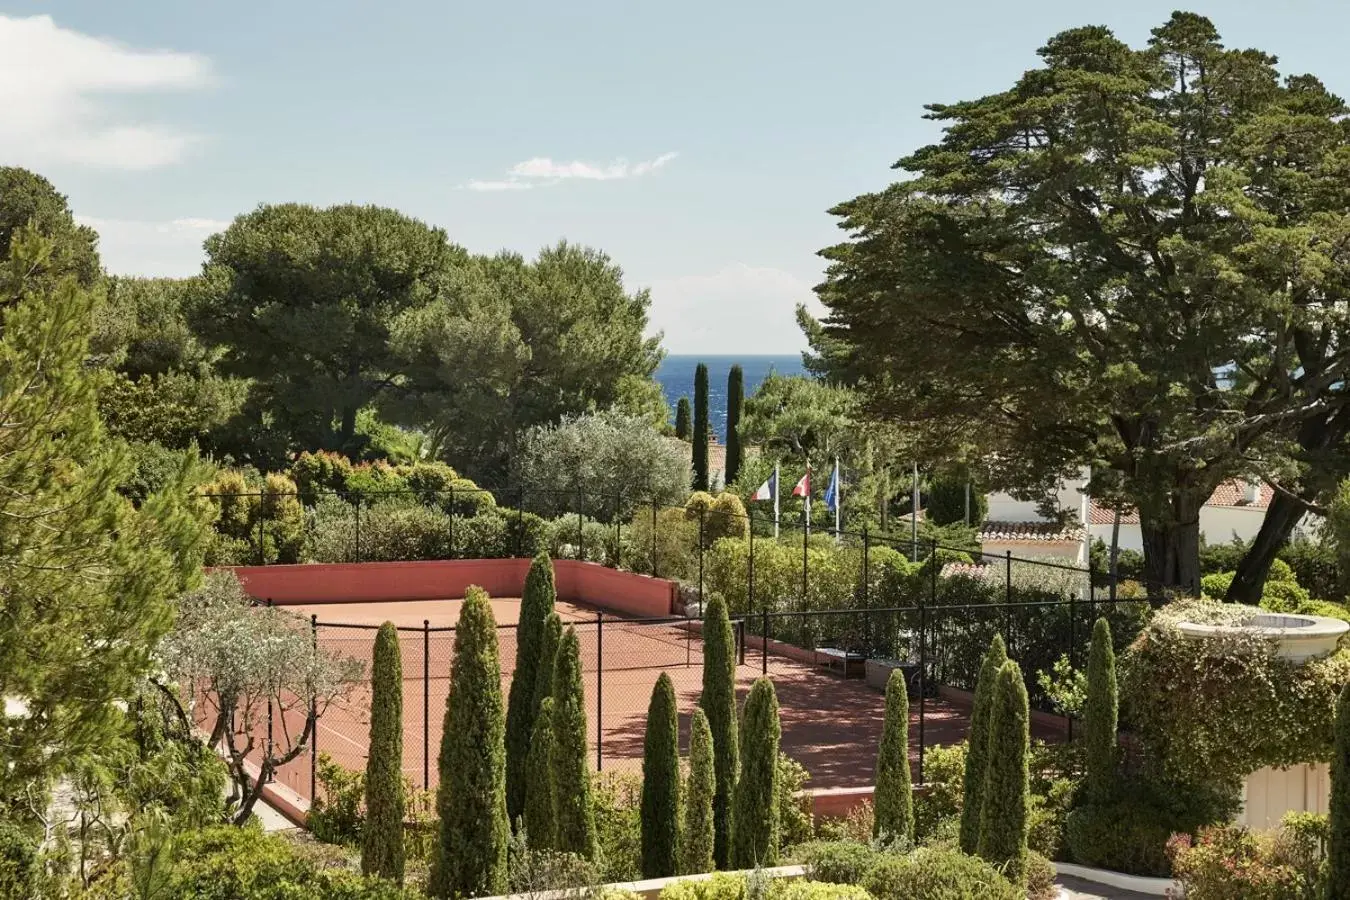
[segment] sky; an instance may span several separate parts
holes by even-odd
[[[200,270],[203,238],[263,202],[368,203],[392,206],[446,230],[452,240],[482,254],[507,249],[530,255],[562,238],[603,249],[624,269],[626,285],[652,291],[651,321],[670,353],[794,353],[805,345],[793,317],[799,302],[820,313],[812,291],[824,272],[818,251],[843,237],[828,209],[893,181],[892,163],[938,136],[922,107],[1000,91],[1036,62],[1035,50],[1051,35],[1069,27],[1102,23],[1135,45],[1169,16],[1177,2],[1082,0],[821,3],[792,0],[657,4],[618,0],[488,3],[453,0],[288,0],[281,2],[194,0],[0,0],[0,164],[30,167],[53,180],[81,219],[99,230],[104,265],[115,274],[183,276]],[[1186,7],[1214,19],[1229,46],[1255,46],[1278,56],[1286,73],[1314,72],[1341,95],[1350,95],[1350,4],[1335,0],[1213,0]]]

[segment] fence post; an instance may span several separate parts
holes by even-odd
[[[1073,668],[1075,661],[1076,633],[1076,592],[1070,594],[1069,601],[1069,641],[1067,657],[1071,668]],[[1073,737],[1073,715],[1066,709],[1065,714],[1067,729],[1067,740],[1072,743]]]
[[[523,554],[523,505],[525,497],[524,488],[518,489],[517,520],[515,556],[519,559]]]
[[[865,618],[865,640],[870,651],[875,649],[873,641],[873,618],[870,611],[869,559],[870,551],[868,527],[864,525],[862,531],[862,561],[861,565],[862,579],[862,595],[861,600]]]
[[[653,498],[651,512],[651,527],[652,531],[651,542],[651,573],[653,577],[659,577],[657,560],[658,554],[658,538],[657,534],[658,528],[658,517],[657,502]]]
[[[310,759],[310,798],[311,804],[315,801],[317,788],[317,759],[318,753],[317,742],[318,736],[317,699],[314,693],[311,693],[309,709],[310,720],[313,724],[311,730]],[[317,653],[317,614],[311,614],[311,635],[312,647]]]
[[[747,631],[745,618],[740,618],[737,623],[737,633],[739,640],[739,652],[738,659],[739,665],[744,665],[746,657],[746,637]]]
[[[919,740],[919,749],[917,773],[917,781],[920,785],[924,784],[924,769],[926,749],[926,715],[927,669],[926,641],[927,629],[926,608],[921,590],[917,592],[919,609],[919,726],[918,730]]]
[[[584,529],[583,514],[582,510],[583,502],[583,495],[579,490],[576,495],[577,513],[577,560],[585,560]]]
[[[359,494],[355,506],[354,554],[354,562],[359,563],[361,560],[360,535],[360,519],[361,499]]]
[[[258,513],[257,552],[258,566],[266,565],[265,544],[266,491],[265,485],[258,493],[259,505]]]
[[[429,722],[429,692],[430,688],[429,665],[429,620],[424,619],[423,638],[423,681],[424,685],[423,698],[423,762],[424,790],[429,790],[429,747],[430,743]]]
[[[619,569],[622,564],[622,536],[621,505],[621,494],[616,493],[614,510],[615,532],[615,553],[614,558],[611,562],[613,568]]]
[[[1010,656],[1012,656],[1013,624],[1014,618],[1012,605],[1013,601],[1011,580],[1012,560],[1011,550],[1006,550],[1005,555],[1005,640],[1008,646]]]
[[[698,591],[700,611],[700,617],[703,613],[705,605],[704,596],[704,559],[705,521],[706,507],[700,507],[699,512],[698,542],[699,548]]]
[[[747,579],[748,577],[746,616],[753,615],[754,605],[754,569],[755,565],[754,554],[754,543],[753,514],[748,514],[749,523]]]
[[[766,604],[762,612],[762,675],[767,677],[767,669],[769,633],[769,612]]]
[[[272,697],[269,690],[267,709],[267,742],[266,759],[270,761],[273,757],[274,745],[274,706]],[[272,599],[269,597],[266,601],[266,605],[269,610],[273,607]],[[274,781],[274,773],[269,772],[268,777],[268,783]]]
[[[455,514],[455,489],[450,486],[449,491],[448,517],[449,521],[448,526],[448,531],[449,555],[451,559],[457,558],[455,552],[454,530]]]
[[[805,611],[808,607],[808,547],[809,531],[805,525],[803,525],[802,558],[802,589],[800,610]],[[809,495],[805,502],[809,502]]]
[[[596,753],[596,762],[597,772],[601,771],[603,767],[603,674],[603,612],[597,612],[596,616],[597,634],[596,725],[597,744]]]

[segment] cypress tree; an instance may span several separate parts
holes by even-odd
[[[471,897],[504,893],[506,886],[506,861],[509,830],[505,802],[505,721],[496,626],[487,593],[475,585],[466,591],[455,634],[454,659],[439,759],[440,784],[438,789],[439,841],[427,891],[433,897]]]
[[[1016,884],[1025,884],[1026,873],[1029,799],[1029,717],[1028,696],[1020,668],[1015,662],[1008,661],[999,669],[990,716],[988,754],[985,789],[981,809],[978,855],[1000,869]]]
[[[556,611],[551,611],[546,618],[540,644],[532,707],[534,718],[538,716],[544,700],[552,696],[557,655],[562,636],[562,621]]]
[[[713,806],[716,784],[713,740],[706,714],[701,708],[696,708],[692,714],[689,759],[690,772],[684,796],[684,812],[682,826],[682,874],[698,874],[712,871],[714,867],[714,825]]]
[[[403,828],[405,807],[401,769],[403,757],[402,692],[401,654],[396,626],[391,622],[384,622],[377,633],[373,652],[371,710],[368,756],[364,783],[366,816],[362,832],[361,866],[364,874],[381,876],[401,883],[404,876]]]
[[[718,868],[728,868],[733,821],[732,799],[739,767],[739,748],[735,691],[735,672],[734,639],[725,601],[719,594],[713,593],[707,604],[703,626],[704,652],[703,678],[700,705],[707,717],[713,740],[715,780],[714,803],[714,859]]]
[[[906,680],[902,671],[895,668],[888,679],[885,701],[885,714],[876,767],[874,810],[874,837],[902,837],[908,841],[913,842],[915,827],[908,746],[909,712]]]
[[[1336,705],[1334,728],[1334,745],[1330,768],[1331,791],[1329,801],[1329,820],[1327,899],[1350,897],[1350,685],[1343,687]]]
[[[1113,645],[1109,624],[1105,618],[1099,618],[1094,626],[1090,648],[1084,716],[1086,788],[1089,803],[1108,803],[1114,790],[1117,750],[1118,693]]]
[[[697,491],[709,491],[709,456],[708,451],[709,433],[708,386],[708,370],[706,364],[700,363],[696,366],[695,379],[693,450],[693,488]]]
[[[525,803],[523,819],[528,845],[531,849],[554,849],[556,845],[556,811],[551,763],[555,745],[553,722],[554,700],[548,696],[543,702],[536,718],[527,761]]]
[[[726,457],[724,481],[728,485],[732,484],[737,476],[743,461],[743,452],[739,430],[744,398],[744,380],[741,365],[732,365],[728,375],[727,414],[726,423]]]
[[[781,729],[776,695],[772,682],[763,677],[756,680],[746,700],[741,735],[742,739],[740,776],[736,784],[732,836],[734,865],[740,868],[777,865],[779,838],[778,759]]]
[[[988,754],[990,713],[998,672],[1007,660],[1006,649],[1002,636],[995,635],[983,658],[973,702],[963,783],[963,802],[959,831],[959,844],[962,853],[973,854],[977,851]]]
[[[663,672],[654,686],[647,716],[642,774],[641,821],[642,872],[645,878],[661,878],[677,875],[679,857],[679,797],[680,779],[678,745],[678,718],[674,686],[669,676]]]
[[[553,690],[553,726],[555,741],[552,757],[552,765],[556,819],[556,849],[595,860],[597,849],[588,755],[587,731],[579,643],[575,629],[569,626],[564,633],[557,653]]]
[[[689,441],[691,437],[691,418],[689,398],[682,395],[678,400],[676,409],[675,430],[676,436],[682,440]]]
[[[546,552],[541,552],[531,563],[524,586],[516,635],[517,642],[516,663],[510,688],[506,722],[507,819],[514,826],[524,810],[526,786],[525,769],[537,708],[534,704],[535,687],[540,664],[543,639],[547,618],[553,610],[556,597],[552,562]]]

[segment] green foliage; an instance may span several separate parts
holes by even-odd
[[[809,881],[792,880],[786,882],[774,892],[774,900],[871,900],[871,896],[861,887],[855,884],[826,884]]]
[[[0,313],[0,391],[9,425],[0,436],[0,476],[7,494],[0,536],[0,579],[5,585],[5,627],[0,630],[0,697],[21,698],[33,715],[0,717],[0,745],[5,746],[5,764],[0,772],[0,803],[25,793],[31,785],[41,792],[75,759],[106,744],[120,720],[116,703],[130,698],[139,677],[151,667],[151,651],[172,622],[170,599],[199,580],[207,511],[189,497],[187,459],[173,482],[135,508],[116,490],[130,475],[126,455],[103,435],[96,403],[97,374],[85,367],[96,299],[63,270],[62,250],[30,229],[0,223],[0,240],[10,252],[0,263],[0,295],[8,299]],[[0,170],[0,216],[10,214],[9,203],[27,203],[29,187],[46,183],[20,170]]]
[[[438,850],[433,865],[427,892],[436,897],[470,897],[501,893],[506,888],[506,854],[510,831],[505,808],[505,727],[496,623],[486,591],[472,585],[466,592],[456,629],[451,689],[449,693],[438,764],[440,776],[437,805],[440,822]]]
[[[537,426],[524,435],[515,461],[518,481],[537,511],[554,516],[578,513],[607,522],[632,516],[638,504],[674,505],[684,497],[690,476],[684,447],[669,440],[647,421],[613,411],[567,417],[555,424]]]
[[[695,880],[682,879],[671,883],[661,890],[658,900],[747,900],[746,881],[745,876],[738,874],[716,873],[711,878]]]
[[[692,436],[690,402],[688,396],[680,396],[677,405],[675,423],[675,435],[683,441],[690,441]]]
[[[986,492],[967,478],[957,474],[931,477],[927,485],[927,500],[924,510],[926,518],[936,524],[942,526],[958,523],[979,526],[988,515],[988,502]],[[969,520],[967,521],[966,497],[969,496]]]
[[[740,425],[745,396],[743,371],[740,364],[732,365],[728,374],[726,423],[726,460],[724,478],[725,484],[731,485],[738,477],[743,461],[744,454],[740,432]]]
[[[554,783],[557,849],[593,860],[597,859],[597,841],[591,795],[591,778],[588,766],[588,747],[579,642],[575,629],[569,626],[563,634],[557,653],[552,691],[555,702],[553,723],[555,740],[552,768]]]
[[[1029,807],[1029,710],[1026,688],[1018,664],[1009,660],[999,670],[990,714],[988,751],[985,786],[982,798],[978,851],[980,857],[999,867],[1015,883],[1025,885]]]
[[[714,867],[714,799],[716,783],[713,739],[707,716],[702,708],[695,708],[691,718],[689,762],[689,774],[684,793],[684,807],[682,823],[682,847],[681,874],[696,874],[712,871]]]
[[[1173,832],[1170,824],[1155,806],[1133,798],[1125,799],[1102,806],[1088,805],[1080,806],[1068,814],[1065,826],[1065,843],[1070,859],[1075,862],[1132,874],[1159,877],[1167,876],[1170,868],[1165,850],[1165,843]]]
[[[1052,862],[1045,856],[1032,850],[1028,855],[1026,877],[1028,900],[1056,900],[1060,895],[1056,881],[1057,871]]]
[[[316,776],[319,791],[312,803],[306,824],[315,839],[324,843],[347,845],[358,843],[364,822],[365,772],[347,769],[334,761],[328,753],[321,752],[317,761]]]
[[[973,701],[968,747],[965,763],[963,796],[964,800],[961,812],[960,846],[965,853],[974,853],[978,847],[990,749],[991,724],[997,678],[1007,658],[1003,637],[996,634],[984,655]]]
[[[1294,580],[1307,589],[1314,599],[1327,600],[1343,597],[1345,592],[1341,586],[1341,573],[1338,565],[1336,552],[1330,541],[1301,538],[1289,542],[1280,550],[1280,558],[1288,563],[1295,576]]]
[[[1310,593],[1293,581],[1268,581],[1263,590],[1260,604],[1262,608],[1277,612],[1296,612],[1301,608],[1311,602]]]
[[[40,236],[49,247],[42,267],[40,288],[49,288],[62,279],[71,277],[79,287],[93,287],[103,274],[97,251],[98,236],[91,227],[77,224],[66,199],[46,178],[20,167],[0,166],[0,261],[8,259],[16,243],[22,244],[21,236],[27,227]]]
[[[877,757],[874,800],[875,810],[875,836],[901,839],[913,843],[915,826],[908,745],[909,717],[908,692],[904,674],[900,669],[893,669],[886,687],[883,729]]]
[[[740,736],[742,741],[739,777],[735,785],[731,856],[733,865],[742,868],[777,865],[779,849],[778,766],[781,730],[777,699],[771,679],[760,678],[755,681],[746,700]]]
[[[881,852],[871,845],[846,839],[814,842],[803,847],[801,856],[809,878],[816,881],[837,884],[861,884],[868,873],[881,857]]]
[[[531,847],[542,850],[555,848],[557,842],[556,819],[556,806],[553,775],[551,767],[556,741],[553,725],[554,713],[554,701],[552,697],[544,697],[535,719],[527,760],[525,802],[523,817],[524,832],[528,835]]]
[[[606,882],[625,882],[639,880],[642,876],[642,831],[641,802],[643,787],[643,780],[636,772],[607,772],[595,774],[592,792],[597,844],[601,858],[601,877]]]
[[[1235,572],[1230,571],[1205,574],[1201,580],[1201,588],[1204,596],[1217,600],[1224,600],[1235,576]]]
[[[1350,894],[1350,683],[1340,690],[1335,709],[1334,732],[1335,739],[1330,768],[1331,794],[1328,804],[1330,827],[1328,843],[1329,877],[1329,897]]]
[[[40,838],[10,819],[0,819],[0,896],[19,898],[34,896],[42,873],[39,855]]]
[[[402,662],[398,631],[393,622],[385,622],[377,632],[374,649],[371,682],[371,717],[365,783],[365,821],[362,833],[362,874],[379,876],[401,883],[404,875],[404,852],[403,829],[405,814],[402,772],[403,754],[403,729]]]
[[[749,521],[744,504],[739,496],[730,492],[721,492],[713,499],[705,514],[704,529],[705,546],[711,547],[716,541],[727,538],[747,540],[749,532]]]
[[[538,663],[533,696],[532,708],[536,710],[542,709],[542,704],[545,699],[554,696],[554,684],[557,662],[558,650],[561,643],[563,632],[562,621],[556,610],[551,609],[545,619],[542,633],[539,643]]]
[[[655,683],[648,711],[644,744],[641,814],[642,832],[642,871],[645,878],[661,878],[677,874],[680,857],[679,817],[680,813],[680,778],[678,736],[678,714],[673,683],[664,671]]]
[[[710,480],[708,448],[710,436],[708,398],[708,370],[706,364],[699,362],[695,371],[694,399],[693,458],[692,466],[693,470],[692,486],[697,491],[707,491],[710,487]]]
[[[1340,886],[1329,886],[1324,856],[1325,819],[1305,814],[1302,818],[1315,822],[1310,826],[1287,819],[1280,829],[1264,833],[1254,833],[1237,826],[1221,826],[1203,829],[1194,841],[1187,835],[1176,835],[1167,845],[1174,876],[1182,885],[1188,900],[1227,900],[1231,897],[1258,900],[1319,900],[1343,896]]]
[[[965,773],[967,769],[967,743],[927,748],[925,758],[925,790],[914,797],[916,843],[928,842],[949,831],[958,830],[962,817]]]
[[[518,833],[513,836],[508,856],[508,886],[512,895],[530,895],[553,891],[581,893],[604,879],[592,863],[574,854],[562,853],[535,845],[528,833]]]
[[[302,503],[307,506],[317,505],[321,492],[332,492],[345,491],[352,468],[351,462],[340,453],[323,451],[315,452],[304,451],[296,457],[287,473],[296,485]]]
[[[864,878],[863,887],[878,900],[1010,900],[1021,900],[1026,894],[1006,879],[997,869],[980,859],[951,850],[921,848],[906,856],[888,856],[879,861]]]
[[[1117,723],[1119,702],[1117,688],[1115,658],[1109,622],[1103,618],[1095,622],[1090,646],[1087,679],[1087,691],[1084,708],[1084,735],[1086,766],[1086,795],[1090,803],[1106,803],[1114,792],[1117,775]]]
[[[735,691],[735,658],[734,637],[725,602],[717,594],[713,594],[706,605],[703,624],[704,658],[702,689],[699,704],[707,717],[713,740],[715,780],[713,805],[714,819],[714,859],[718,868],[725,868],[730,864],[733,815],[732,803],[740,762]]]
[[[802,765],[780,751],[778,763],[778,796],[780,849],[785,849],[807,842],[812,838],[814,830],[814,805],[811,795],[805,791],[810,775]]]
[[[1183,620],[1208,624],[1233,624],[1251,615],[1250,608],[1199,601],[1176,601],[1155,614],[1147,628],[1123,656],[1121,670],[1122,714],[1163,777],[1187,783],[1211,784],[1234,791],[1248,773],[1261,768],[1329,760],[1333,745],[1332,711],[1340,686],[1350,680],[1350,654],[1343,652],[1301,664],[1279,658],[1270,642],[1249,633],[1230,632],[1199,640],[1185,638],[1176,625]]]
[[[508,820],[514,824],[525,811],[527,761],[537,708],[535,704],[536,686],[541,665],[545,632],[548,618],[554,611],[556,593],[552,560],[542,552],[532,560],[524,585],[516,634],[516,662],[509,694],[506,723],[506,775]]]

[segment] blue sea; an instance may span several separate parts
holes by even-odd
[[[725,436],[728,373],[732,365],[739,364],[743,370],[746,396],[753,394],[767,375],[773,373],[790,376],[805,374],[800,354],[749,356],[713,355],[668,355],[657,369],[655,377],[662,387],[673,417],[680,396],[688,396],[692,405],[695,369],[699,362],[706,363],[709,371],[709,412],[710,426],[720,443],[725,443]]]

